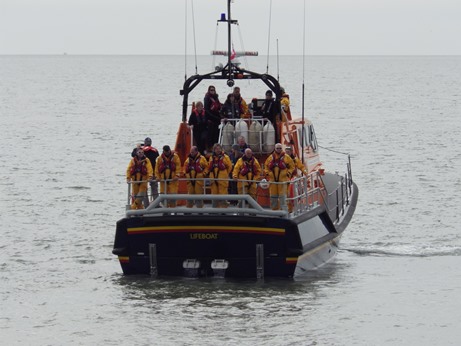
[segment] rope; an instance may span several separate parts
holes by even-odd
[[[340,154],[348,156],[349,154],[350,153],[346,153],[336,150],[332,149],[318,145],[318,147],[323,149],[326,150]]]

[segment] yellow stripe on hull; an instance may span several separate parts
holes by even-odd
[[[129,263],[129,257],[127,256],[119,256],[118,258],[121,264],[122,263]]]
[[[296,264],[298,260],[298,257],[287,257],[285,261],[286,264]]]
[[[262,234],[281,235],[285,235],[285,229],[281,228],[248,227],[228,226],[149,226],[151,227],[146,227],[128,228],[127,230],[129,234],[156,233],[181,232],[197,232],[240,233],[253,233]]]

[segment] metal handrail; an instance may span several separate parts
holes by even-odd
[[[188,194],[162,194],[156,199],[150,202],[149,208],[134,211],[130,209],[131,201],[133,197],[131,193],[131,184],[151,182],[146,180],[128,182],[128,192],[127,215],[136,215],[145,213],[146,210],[155,208],[160,210],[161,203],[171,200],[209,200],[232,201],[241,202],[240,210],[248,207],[254,210],[267,210],[261,207],[251,196],[247,195],[246,183],[253,183],[259,186],[262,180],[258,179],[254,180],[223,178],[197,178],[191,179],[183,178],[179,178],[175,180],[171,179],[163,180],[157,183],[166,185],[174,181],[203,181],[203,193],[190,195]],[[305,211],[310,210],[325,203],[325,189],[319,173],[315,172],[307,176],[302,176],[294,179],[288,182],[268,182],[269,184],[286,185],[293,193],[287,196],[286,201],[293,203],[293,210],[294,216]],[[216,181],[222,181],[242,183],[241,190],[236,194],[232,194],[214,195],[207,193],[211,185]],[[177,210],[181,207],[167,208],[170,213],[173,208],[175,212],[184,212],[184,210]],[[196,208],[195,211],[205,212],[204,208]],[[192,208],[185,208],[186,212],[190,213]],[[271,212],[271,215],[281,216],[277,213]],[[283,205],[281,209],[286,209],[287,205]],[[282,214],[286,216],[287,212],[283,210]],[[227,212],[231,208],[225,208]],[[150,199],[150,195],[145,196]],[[221,214],[224,209],[220,209]]]

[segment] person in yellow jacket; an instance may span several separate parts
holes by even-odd
[[[257,190],[257,183],[260,179],[261,171],[261,167],[257,159],[255,158],[251,149],[247,148],[244,155],[240,158],[238,160],[233,169],[232,177],[239,180],[237,184],[239,194],[249,194],[253,199],[257,200],[256,192]]]
[[[207,169],[208,163],[205,157],[201,155],[199,151],[197,146],[192,146],[189,154],[183,165],[183,170],[185,173],[186,178],[188,178],[187,185],[188,194],[192,195],[195,194],[203,194],[205,193],[203,188],[204,184],[204,173]],[[203,200],[187,200],[186,207],[192,208],[194,204],[199,208],[203,208]]]
[[[144,209],[143,200],[147,194],[147,182],[153,180],[153,170],[152,165],[148,158],[146,157],[142,148],[137,148],[135,155],[131,160],[128,166],[126,173],[127,182],[132,184],[133,201],[131,205],[131,209]]]
[[[282,113],[282,121],[285,122],[292,119],[290,107],[290,102],[289,95],[286,93],[284,88],[279,89],[281,90],[282,95],[280,101]]]
[[[278,210],[282,208],[286,205],[287,183],[290,179],[295,166],[293,160],[283,152],[281,143],[277,143],[272,154],[269,155],[265,162],[265,174],[270,183],[270,205],[272,210]]]
[[[301,161],[293,152],[292,148],[290,147],[286,147],[285,150],[286,155],[290,156],[292,158],[295,167],[292,174],[294,177],[300,175],[297,173],[302,172],[299,174],[306,176],[307,176],[308,173],[306,168]],[[291,213],[293,210],[293,201],[289,200],[287,204],[288,206],[288,211]],[[289,195],[289,190],[288,193]]]
[[[178,194],[179,180],[181,169],[181,165],[179,157],[176,153],[172,152],[169,146],[165,144],[162,154],[157,158],[155,168],[155,175],[157,179],[160,183],[160,194]],[[167,204],[168,207],[175,207],[177,202],[171,199]]]
[[[220,144],[216,143],[213,147],[213,153],[209,160],[208,166],[206,172],[211,180],[211,190],[212,194],[228,194],[229,175],[232,170],[232,163],[228,155],[224,153]],[[212,204],[213,207],[227,207],[229,202],[225,201],[213,201]]]
[[[301,175],[306,175],[308,174],[306,168],[299,158],[293,153],[293,149],[290,147],[286,147],[285,150],[286,155],[290,156],[292,159],[294,163],[294,167],[295,167],[293,171],[292,176],[298,176],[298,169],[301,173]]]

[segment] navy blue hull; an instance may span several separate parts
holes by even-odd
[[[123,219],[118,222],[113,254],[118,255],[124,274],[152,274],[152,257],[154,256],[156,274],[162,276],[188,276],[192,272],[194,276],[214,276],[218,273],[227,277],[239,277],[246,278],[257,277],[258,273],[257,247],[262,245],[263,273],[264,277],[293,277],[327,262],[336,254],[339,236],[327,213],[319,208],[308,215],[295,219],[253,217],[233,215],[214,216],[186,215],[172,215],[160,217],[136,217]],[[223,273],[212,269],[213,260],[226,260],[227,268]],[[191,271],[183,267],[186,260],[195,260],[198,267]],[[151,245],[155,245],[155,254],[152,253]]]

